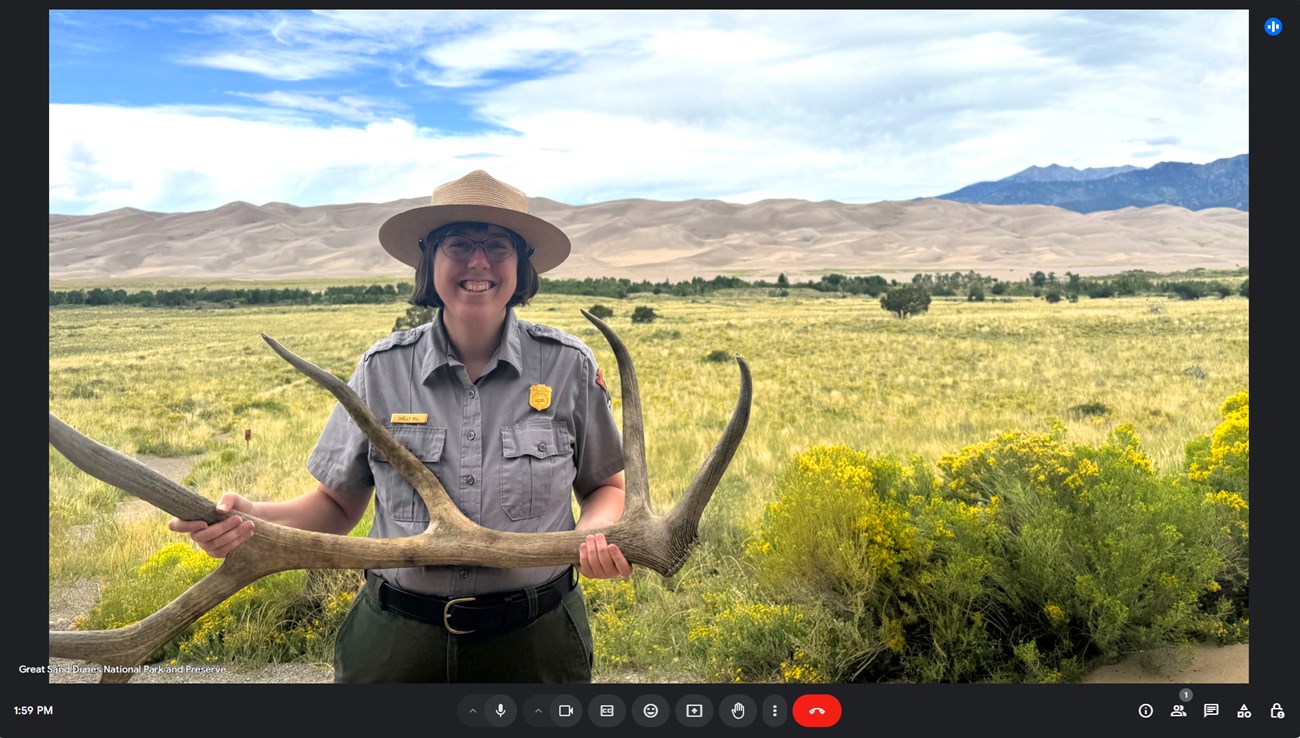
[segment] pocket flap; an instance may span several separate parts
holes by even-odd
[[[439,461],[444,447],[447,429],[443,427],[393,425],[385,424],[385,428],[404,446],[424,463],[435,463]],[[388,462],[377,447],[371,444],[369,454],[370,460]]]
[[[563,428],[554,426],[549,421],[545,424],[538,424],[502,427],[502,437],[503,455],[507,458],[517,458],[523,456],[530,456],[541,459],[571,453],[571,448]]]

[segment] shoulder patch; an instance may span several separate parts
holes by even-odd
[[[604,379],[603,370],[597,367],[595,379],[596,383],[604,392],[608,406],[612,407],[612,397]]]
[[[432,327],[432,322],[408,330],[395,332],[388,337],[377,342],[370,347],[362,357],[363,362],[374,354],[401,346],[409,345],[416,342]]]

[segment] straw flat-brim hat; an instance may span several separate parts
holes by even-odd
[[[421,256],[419,241],[437,227],[456,222],[482,222],[507,228],[519,234],[534,250],[530,260],[538,273],[548,271],[563,262],[571,252],[571,241],[558,227],[528,212],[528,198],[523,192],[494,178],[485,171],[475,170],[461,178],[438,186],[433,192],[430,205],[407,210],[389,218],[379,229],[379,240],[385,250],[400,261],[414,267],[418,266]]]

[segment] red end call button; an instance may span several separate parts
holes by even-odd
[[[817,728],[834,726],[841,717],[841,706],[839,702],[834,696],[826,694],[807,694],[797,698],[792,709],[792,714],[797,723],[804,727]]]

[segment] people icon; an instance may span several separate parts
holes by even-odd
[[[1171,713],[1170,712],[1170,717],[1187,717],[1187,714],[1183,705],[1179,704],[1174,706]]]

